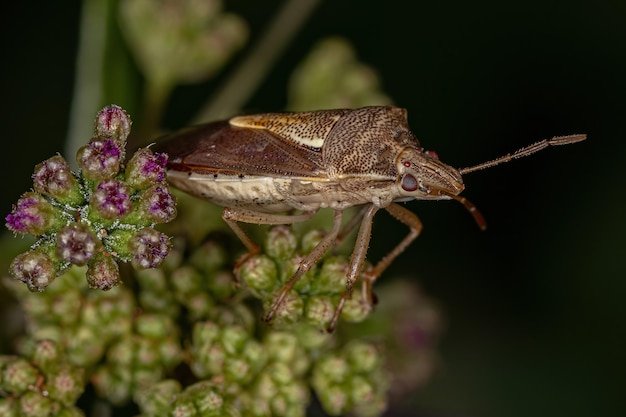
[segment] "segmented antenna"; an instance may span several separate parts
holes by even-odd
[[[557,146],[571,144],[585,140],[587,136],[584,134],[574,134],[576,135],[558,136],[538,142],[529,146],[522,148],[511,154],[510,153],[493,160],[470,167],[459,169],[460,174],[464,175],[468,173],[488,168],[517,159],[525,157],[542,150],[550,146]]]

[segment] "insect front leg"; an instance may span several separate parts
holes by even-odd
[[[404,238],[385,256],[377,263],[375,267],[367,271],[367,275],[371,279],[367,280],[373,283],[382,273],[419,235],[423,228],[421,220],[411,211],[396,203],[393,203],[385,208],[393,217],[405,225],[410,229],[409,234]]]
[[[283,302],[286,296],[296,283],[302,276],[306,272],[323,257],[326,252],[333,244],[341,228],[342,216],[342,210],[335,210],[332,230],[316,245],[310,253],[309,253],[301,260],[297,270],[293,276],[284,285],[265,318],[266,321],[271,321],[276,312]]]
[[[399,221],[408,226],[410,230],[408,235],[404,238],[382,259],[372,268],[364,272],[363,283],[364,296],[373,304],[374,297],[372,291],[372,286],[375,281],[382,273],[419,235],[423,227],[421,222],[417,216],[409,210],[397,204],[393,203],[385,208],[391,215]],[[378,208],[372,205],[363,212],[360,230],[350,262],[349,270],[347,275],[348,279],[347,289],[344,291],[329,325],[327,331],[332,332],[335,327],[346,301],[351,298],[352,285],[356,280],[360,272],[364,262],[371,235],[371,230],[373,218]]]
[[[353,286],[357,279],[363,267],[368,249],[371,236],[372,225],[374,216],[379,208],[371,203],[363,209],[358,215],[361,219],[361,225],[355,242],[355,246],[350,259],[347,275],[346,289],[342,295],[327,329],[328,333],[333,331],[346,301],[351,298]],[[371,291],[371,283],[368,287],[368,291]]]

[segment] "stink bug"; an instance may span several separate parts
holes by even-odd
[[[334,212],[333,228],[300,263],[298,269],[279,293],[266,316],[266,320],[271,320],[298,279],[318,261],[345,231],[341,230],[343,210],[349,207],[363,205],[360,214],[346,225],[345,230],[360,226],[346,276],[346,290],[337,307],[329,329],[334,327],[345,302],[351,295],[353,285],[361,273],[370,239],[373,217],[379,209],[384,209],[410,229],[409,233],[378,263],[363,273],[364,283],[368,296],[372,300],[371,285],[420,233],[423,225],[416,215],[397,203],[415,199],[426,200],[455,199],[466,207],[483,230],[487,225],[473,204],[459,194],[465,189],[461,175],[526,156],[552,145],[562,145],[585,140],[585,135],[563,136],[545,140],[494,160],[468,168],[456,169],[440,161],[436,153],[424,150],[409,128],[406,109],[388,106],[295,113],[270,113],[235,117],[225,121],[196,126],[168,136],[156,144],[155,149],[169,154],[168,179],[171,184],[191,194],[225,207],[221,216],[249,250],[247,258],[259,252],[259,246],[244,233],[237,222],[264,224],[290,224],[307,220],[320,208],[331,208]]]

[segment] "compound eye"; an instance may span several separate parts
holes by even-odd
[[[418,189],[419,185],[417,180],[413,175],[409,174],[406,174],[402,177],[401,184],[402,189],[408,192],[412,192]]]

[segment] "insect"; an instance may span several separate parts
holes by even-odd
[[[482,229],[486,227],[485,221],[473,204],[459,194],[464,190],[462,175],[530,155],[549,146],[568,144],[584,140],[586,135],[561,136],[542,141],[491,161],[467,168],[456,169],[440,161],[436,153],[424,150],[409,128],[406,109],[386,106],[293,113],[269,113],[234,117],[229,120],[192,127],[165,137],[154,149],[169,154],[168,180],[175,187],[224,207],[222,217],[247,248],[248,254],[241,262],[260,251],[259,246],[247,236],[238,223],[275,224],[290,224],[307,220],[319,209],[330,208],[334,212],[332,228],[310,253],[302,259],[296,272],[286,283],[275,299],[266,316],[267,321],[271,320],[298,279],[323,257],[340,236],[360,224],[346,276],[346,289],[335,311],[329,330],[334,328],[344,303],[350,298],[353,286],[362,271],[371,234],[373,218],[379,209],[384,209],[409,228],[409,232],[383,259],[363,273],[368,298],[372,301],[371,285],[382,273],[420,234],[422,223],[416,215],[398,203],[413,200],[456,200],[464,205]],[[364,209],[342,229],[342,213],[347,208],[362,205]]]

